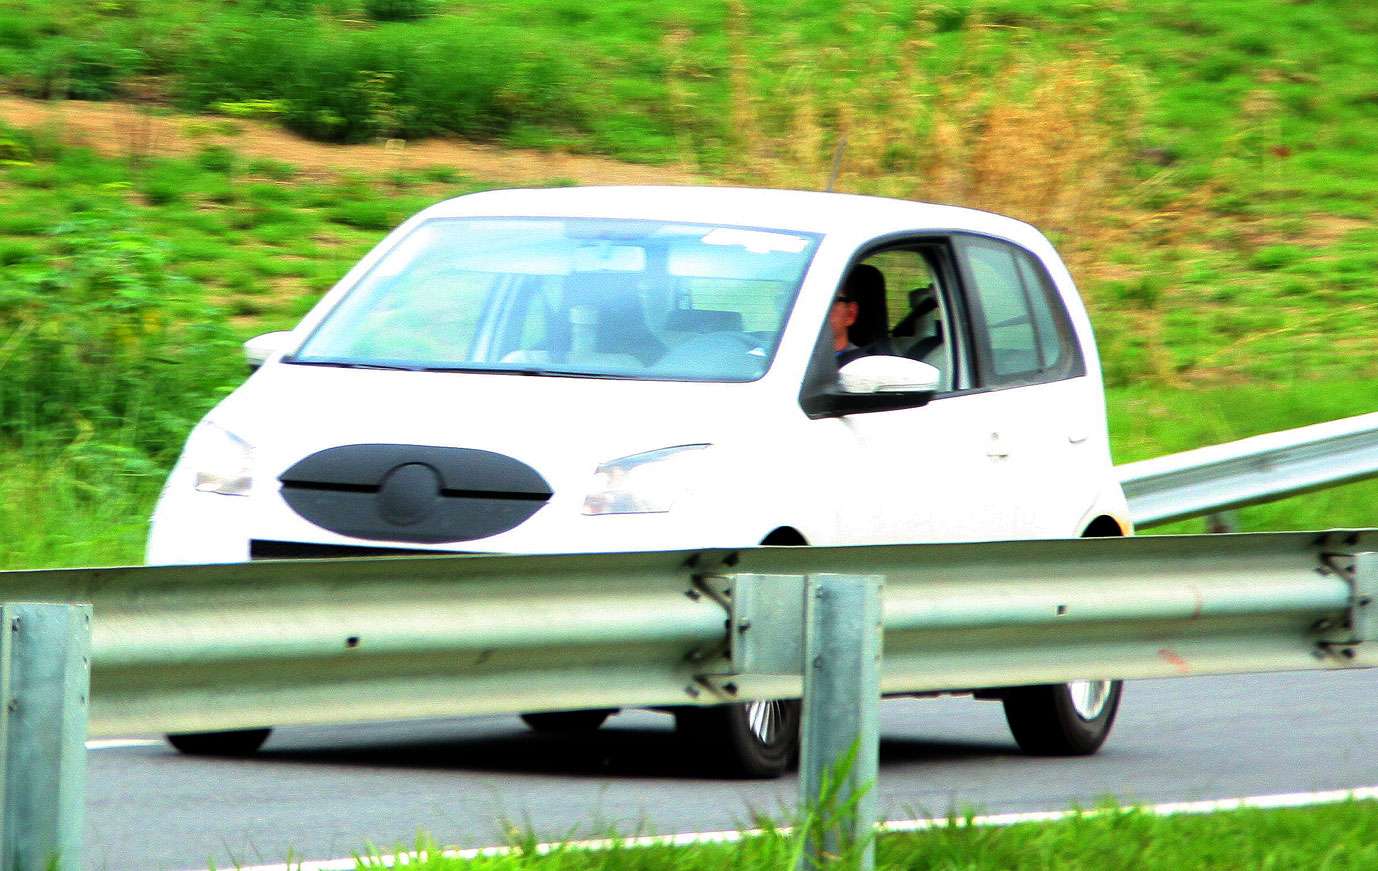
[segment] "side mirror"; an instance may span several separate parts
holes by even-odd
[[[895,393],[933,393],[940,387],[942,376],[940,370],[930,364],[897,356],[876,355],[857,358],[843,366],[839,373],[839,383],[843,393],[850,395],[865,395]]]
[[[276,331],[254,337],[243,343],[243,351],[251,372],[256,370],[275,354],[284,349],[291,335],[291,331]]]

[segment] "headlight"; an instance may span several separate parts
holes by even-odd
[[[594,482],[585,500],[582,513],[586,515],[661,513],[670,511],[677,499],[689,490],[701,465],[706,443],[665,448],[605,462],[597,468]]]
[[[195,489],[199,491],[241,496],[248,495],[252,487],[253,448],[247,442],[230,432],[210,422],[203,422],[197,426],[189,438],[186,452],[194,470]]]

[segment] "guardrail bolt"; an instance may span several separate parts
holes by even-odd
[[[813,667],[816,669],[822,669],[825,664],[824,657],[820,655],[815,657],[813,661]]]
[[[20,629],[20,618],[16,618],[18,617],[12,619],[10,627],[12,632],[17,633]]]
[[[18,710],[19,706],[19,702],[18,698],[11,698],[8,702],[6,706],[8,711],[12,713]]]
[[[685,687],[685,692],[692,698],[698,698],[701,692],[697,686],[692,684]]]
[[[738,686],[734,683],[728,683],[723,686],[724,691],[731,695],[736,695],[738,692]]]
[[[751,623],[750,619],[744,618],[738,622],[737,628],[739,632],[744,633],[751,628],[752,623]]]

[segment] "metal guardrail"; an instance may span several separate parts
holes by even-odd
[[[47,620],[76,627],[91,604],[89,734],[209,731],[260,726],[586,708],[698,705],[757,698],[805,697],[803,784],[818,787],[826,767],[856,740],[862,748],[843,794],[861,795],[875,771],[876,694],[992,688],[1080,680],[1378,666],[1378,604],[1378,530],[1331,532],[554,556],[464,556],[281,561],[223,565],[0,572],[0,603],[56,603],[51,617],[41,604],[5,605],[25,623],[0,627],[0,678],[9,718],[0,718],[0,750],[6,761],[0,849],[20,830],[30,847],[62,849],[70,867],[75,835],[70,787],[36,791],[30,787],[80,763],[83,736],[69,724],[87,720],[84,637],[66,644],[69,655],[53,669],[49,642],[23,628]],[[824,851],[871,836],[864,799],[857,814],[817,842]],[[864,604],[830,608],[812,596]]]
[[[223,565],[0,572],[0,865],[79,867],[84,734],[210,731],[278,725],[588,708],[702,705],[752,698],[805,697],[801,805],[811,801],[831,763],[852,746],[854,763],[842,792],[852,814],[813,834],[804,861],[871,838],[869,786],[876,770],[877,693],[969,690],[1084,680],[1377,666],[1378,530],[1309,533],[560,556],[456,556],[265,562]],[[1117,468],[1137,526],[1218,512],[1378,475],[1378,414],[1369,414],[1125,465]]]
[[[1357,601],[1356,578],[1344,568],[1378,547],[1378,531],[816,548],[779,548],[560,556],[458,556],[286,561],[217,565],[0,572],[0,601],[93,604],[91,736],[157,731],[203,731],[260,726],[587,708],[686,705],[801,694],[799,676],[743,673],[754,645],[799,645],[798,622],[759,618],[772,599],[795,596],[804,576],[825,573],[884,576],[885,661],[880,685],[887,694],[1086,680],[1378,665],[1378,655],[1357,644],[1348,657],[1335,652],[1341,638],[1316,627],[1343,625]]]
[[[1378,412],[1259,436],[1119,466],[1117,470],[1129,504],[1131,517],[1137,526],[1146,527],[1273,500],[1347,482],[1378,476]]]

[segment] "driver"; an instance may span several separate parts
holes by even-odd
[[[861,356],[889,353],[884,277],[878,268],[869,264],[858,264],[851,269],[834,299],[829,314],[829,325],[833,335],[833,343],[839,367]]]
[[[829,314],[829,325],[833,335],[834,349],[840,360],[843,355],[861,349],[850,340],[849,328],[856,322],[859,311],[859,304],[849,296],[845,283],[834,298]]]

